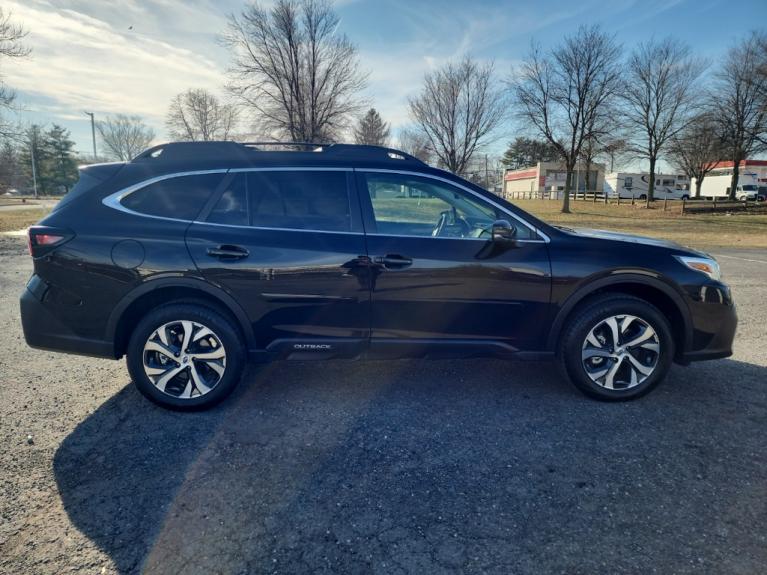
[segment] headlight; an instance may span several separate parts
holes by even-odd
[[[721,279],[721,274],[719,265],[713,258],[693,257],[676,255],[675,258],[689,268],[705,274],[710,278],[717,281]]]

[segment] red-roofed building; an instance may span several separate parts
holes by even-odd
[[[563,192],[565,187],[566,169],[564,165],[557,162],[540,162],[535,165],[515,170],[506,170],[504,174],[504,185],[503,189],[504,197],[517,197],[521,194],[544,192],[554,192],[550,197],[560,197],[556,192]],[[604,164],[592,163],[588,179],[586,176],[585,165],[577,165],[574,178],[579,184],[573,186],[573,191],[585,191],[587,187],[587,178],[589,191],[597,190],[601,192],[603,188],[605,168]]]
[[[767,185],[767,160],[745,160],[740,162],[739,171],[743,174],[753,174],[757,179],[760,185]],[[726,175],[731,175],[734,167],[734,162],[729,160],[719,162],[715,168],[710,172],[709,176]]]

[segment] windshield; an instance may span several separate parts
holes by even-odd
[[[743,191],[756,191],[756,189],[757,189],[755,185],[743,185],[742,188]]]

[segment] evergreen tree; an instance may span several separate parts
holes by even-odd
[[[359,121],[354,130],[354,139],[356,144],[380,146],[387,146],[390,138],[390,128],[389,124],[383,121],[379,113],[372,107]]]
[[[69,131],[57,125],[45,132],[41,126],[31,125],[24,133],[18,156],[18,162],[20,166],[21,182],[20,188],[27,192],[33,191],[36,182],[38,195],[49,195],[67,193],[78,179],[77,164],[73,150],[74,144],[70,138]]]
[[[54,192],[61,192],[68,193],[70,189],[76,182],[78,178],[78,171],[73,149],[74,143],[70,138],[70,132],[55,124],[45,135],[45,144],[49,154],[48,163],[45,167],[45,174]]]
[[[560,158],[557,150],[553,145],[546,141],[523,137],[517,137],[509,146],[504,155],[501,161],[507,168],[516,169],[532,166],[539,162],[558,161]]]

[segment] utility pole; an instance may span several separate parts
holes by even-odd
[[[94,161],[98,160],[97,159],[96,141],[95,134],[95,118],[94,113],[90,112],[83,112],[90,117],[91,121],[92,135],[93,153]]]
[[[489,173],[488,166],[488,156],[489,155],[485,154],[485,180],[487,188],[491,191],[494,191],[494,189],[490,189]]]
[[[33,183],[35,200],[38,198],[37,177],[36,170],[35,147],[37,140],[37,126],[32,125],[32,138],[30,144],[30,150],[32,169]]]

